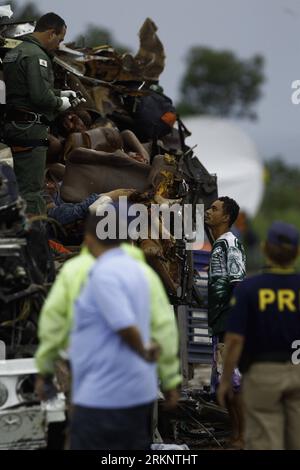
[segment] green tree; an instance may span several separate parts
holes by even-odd
[[[26,3],[23,7],[18,6],[17,2],[8,2],[12,4],[12,9],[14,13],[13,17],[11,19],[15,22],[23,22],[35,20],[38,20],[40,16],[42,16],[43,12],[41,12],[35,2],[30,2]]]
[[[286,163],[278,157],[266,163],[266,188],[263,203],[261,209],[266,212],[281,211],[283,212],[289,209],[295,209],[299,210],[300,188],[299,181],[300,183],[300,167],[286,164]]]
[[[130,52],[131,49],[117,42],[110,31],[106,29],[93,24],[88,24],[84,32],[76,37],[74,41],[77,47],[95,47],[101,45],[110,45],[120,53],[126,52]],[[14,13],[13,17],[11,19],[12,21],[17,22],[36,20],[46,12],[41,12],[35,2],[30,1],[21,7],[15,0],[9,2]],[[8,3],[6,2],[0,2],[0,5]]]
[[[264,60],[262,56],[256,55],[249,59],[245,60],[241,60],[232,51],[217,51],[210,48],[200,47],[193,47],[189,52],[187,56],[187,69],[180,86],[181,95],[180,102],[177,108],[181,114],[185,115],[190,114],[206,114],[218,116],[233,117],[240,117],[254,119],[257,117],[253,109],[253,105],[257,102],[261,95],[261,86],[264,81],[264,76],[263,72],[264,64]]]
[[[110,45],[119,52],[122,53],[129,50],[126,46],[120,44],[116,41],[111,32],[104,28],[91,24],[89,24],[86,29],[83,33],[77,36],[74,42],[79,47],[89,47],[91,48],[102,45]]]
[[[266,172],[264,197],[259,211],[254,220],[254,224],[255,228],[262,239],[265,237],[268,227],[273,220],[282,220],[295,225],[300,229],[299,207],[300,191],[300,170],[299,166],[288,165],[281,159],[277,157],[265,163]]]

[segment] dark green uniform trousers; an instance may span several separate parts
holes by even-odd
[[[20,194],[26,202],[27,205],[26,212],[33,214],[46,214],[46,205],[42,195],[44,188],[44,180],[46,160],[47,150],[47,146],[33,146],[30,150],[14,153],[13,152],[14,169],[19,189]],[[19,124],[10,123],[5,125],[5,136],[10,146],[14,146],[31,147],[30,142],[33,140],[45,140],[48,134],[48,130],[47,126],[39,124]]]

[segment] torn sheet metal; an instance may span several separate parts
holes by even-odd
[[[109,45],[102,45],[92,48],[77,48],[72,44],[62,45],[56,55],[76,69],[80,69],[79,64],[84,64],[86,68],[84,75],[91,78],[103,80],[107,82],[146,81],[157,82],[165,66],[165,55],[164,48],[156,33],[158,28],[151,19],[147,18],[139,31],[140,45],[137,53],[134,57],[131,53],[120,54]]]
[[[0,18],[7,17],[7,18],[11,18],[13,14],[13,12],[10,5],[2,5],[4,6],[0,6]]]

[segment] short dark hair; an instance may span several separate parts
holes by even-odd
[[[285,267],[293,263],[297,257],[298,253],[298,247],[294,245],[288,243],[274,244],[267,241],[265,243],[264,250],[267,257],[273,262],[280,266]]]
[[[52,12],[50,12],[40,17],[36,24],[35,29],[36,32],[44,32],[53,29],[55,30],[56,34],[58,34],[62,31],[63,27],[66,27],[65,21],[59,16],[56,14]]]
[[[99,243],[107,247],[111,247],[118,246],[122,243],[128,241],[129,237],[127,233],[127,238],[120,238],[119,233],[120,221],[118,213],[118,208],[111,204],[111,206],[115,209],[116,219],[116,224],[115,228],[116,236],[117,237],[111,238],[100,239],[97,234],[97,225],[103,220],[107,217],[106,211],[104,211],[104,215],[98,215],[92,212],[88,216],[85,223],[85,234],[89,234],[93,236]]]
[[[229,228],[233,225],[237,218],[239,213],[240,208],[238,204],[237,204],[235,200],[229,197],[225,196],[226,197],[219,197],[218,200],[223,202],[223,211],[225,215],[229,215]]]

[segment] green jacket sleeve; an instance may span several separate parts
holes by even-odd
[[[50,76],[52,72],[50,69],[51,65],[48,61],[39,58],[37,55],[25,57],[26,76],[28,81],[28,87],[30,100],[35,107],[42,112],[46,110],[57,111],[62,103],[62,99],[55,95]],[[46,66],[40,64],[41,59],[44,63],[48,63]]]
[[[69,336],[70,325],[69,304],[68,295],[69,289],[67,281],[67,276],[64,275],[64,267],[57,277],[55,282],[52,287],[41,311],[38,330],[39,344],[35,357],[38,370],[42,374],[53,374],[55,361],[59,356],[60,350],[65,349],[67,345]]]
[[[172,310],[160,279],[155,274],[155,277],[151,283],[151,331],[152,339],[158,343],[161,349],[160,356],[158,362],[158,374],[161,384],[162,390],[165,391],[176,388],[181,382],[182,378],[179,371],[178,344],[178,331],[175,316]]]

